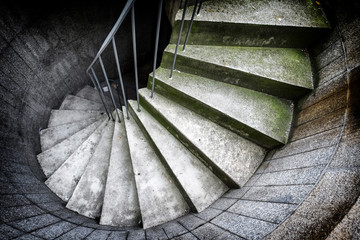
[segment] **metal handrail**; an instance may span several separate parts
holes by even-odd
[[[96,56],[86,71],[88,72],[90,69],[96,62],[99,57],[103,52],[112,40],[125,18],[133,6],[136,0],[128,0],[121,14],[110,32],[104,41],[101,47]]]
[[[102,102],[108,117],[114,120],[114,118],[107,107],[106,100],[104,93],[94,69],[94,64],[98,61],[101,67],[111,98],[111,102],[116,112],[119,122],[121,121],[109,81],[104,64],[102,60],[101,55],[110,43],[112,41],[113,50],[120,83],[122,96],[127,114],[127,119],[129,119],[129,113],[128,108],[121,71],[119,59],[115,39],[115,35],[131,9],[132,44],[133,48],[135,79],[136,87],[137,107],[138,107],[137,111],[141,112],[139,98],[138,72],[137,59],[136,42],[135,19],[135,8],[134,4],[136,0],[128,0],[115,24],[107,36],[95,57],[89,66],[86,71],[94,85],[98,90]],[[161,19],[163,4],[163,0],[159,0],[158,16],[157,21],[154,56],[153,69],[153,77],[151,93],[151,98],[153,98],[155,79],[155,74],[157,59]],[[173,62],[170,75],[171,79],[175,66],[176,58],[184,23],[188,0],[185,0],[185,6],[184,6],[180,29],[175,50]],[[202,0],[201,1],[197,10],[197,6],[200,0],[196,0],[190,23],[184,42],[183,50],[184,52],[194,19],[195,13],[199,14],[202,3]]]

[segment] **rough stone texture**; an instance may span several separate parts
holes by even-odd
[[[105,225],[122,226],[136,226],[141,220],[141,216],[136,187],[133,171],[124,121],[120,123],[118,122],[118,118],[116,117],[110,158],[103,204],[100,223]]]
[[[73,123],[66,124],[55,127],[44,129],[40,131],[40,135],[41,147],[42,151],[44,151],[59,143],[89,125],[99,119],[100,117],[96,118],[92,118],[81,121],[80,121]]]
[[[144,229],[167,222],[183,215],[189,211],[189,207],[174,182],[145,138],[139,127],[136,123],[134,119],[128,119],[125,123],[135,178],[143,224]]]
[[[45,184],[58,196],[64,201],[68,201],[72,195],[90,160],[95,152],[101,138],[102,133],[107,124],[106,119],[89,137],[87,140],[82,143],[58,169],[46,180]]]
[[[138,121],[139,126],[143,127],[151,140],[154,150],[158,151],[164,165],[172,175],[175,183],[181,191],[193,211],[200,212],[206,208],[224,194],[229,188],[218,178],[195,156],[172,135],[144,109],[140,112],[136,112],[136,101],[129,101],[131,111]]]
[[[293,111],[291,102],[259,92],[216,81],[196,75],[178,72],[174,72],[172,78],[169,80],[170,70],[159,68],[156,72],[155,90],[158,92],[200,114],[226,128],[230,129],[240,135],[267,148],[271,148],[287,143],[289,131]]]
[[[71,95],[68,95],[64,100],[61,105],[59,109],[60,110],[92,110],[103,111],[104,109],[103,105],[101,103],[95,102],[82,98]]]
[[[265,154],[265,149],[212,122],[207,119],[172,101],[158,94],[152,100],[149,96],[151,91],[142,88],[139,92],[142,99],[142,105],[146,107],[147,111],[151,112],[156,119],[167,126],[169,131],[188,147],[193,154],[199,157],[207,164],[211,167],[216,175],[229,186],[235,187],[243,186],[258,166],[263,159]],[[212,144],[216,144],[221,147],[214,148]],[[191,122],[191,129],[187,125]]]
[[[38,160],[45,175],[49,177],[52,173],[58,169],[84,141],[100,126],[103,121],[100,119],[75,134],[49,149],[37,155]]]
[[[85,120],[91,118],[98,117],[104,114],[105,113],[97,111],[79,110],[52,110],[50,116],[50,118],[48,124],[48,128],[57,126],[65,124],[70,124],[78,121]]]
[[[204,6],[200,14],[194,18],[191,34],[187,44],[224,45],[263,46],[290,47],[306,47],[318,37],[320,30],[328,28],[328,24],[326,20],[322,15],[321,10],[313,2],[307,1],[288,2],[270,1],[259,1],[255,2],[247,1],[207,1]],[[182,11],[179,11],[176,17],[175,26],[170,42],[176,43]],[[188,28],[193,6],[186,11],[187,15],[182,36],[183,43]]]
[[[357,202],[356,202],[347,214],[343,219],[336,227],[327,238],[328,240],[347,239],[359,239],[360,237],[360,214],[359,216],[360,208],[360,198],[358,198]]]
[[[285,48],[236,47],[220,46],[187,45],[186,51],[178,51],[176,61],[176,69],[180,71],[194,74],[215,80],[224,82],[266,93],[288,99],[297,99],[313,89],[313,82],[309,58],[304,50]],[[171,68],[174,55],[175,45],[169,45],[165,50],[162,61],[161,66],[165,68]]]
[[[105,127],[100,140],[92,157],[87,165],[85,170],[80,179],[66,207],[83,215],[92,218],[99,217],[101,214],[108,170],[109,162],[111,151],[114,128],[114,122],[108,120],[107,126]]]

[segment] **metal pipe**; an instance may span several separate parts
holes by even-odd
[[[185,39],[182,51],[185,51],[185,49],[188,39],[192,26],[195,14],[197,8],[198,0],[196,0],[195,3],[191,19],[190,23]]]
[[[118,109],[115,102],[112,91],[106,72],[101,56],[99,56],[99,61],[105,78],[108,89],[111,97],[112,103],[115,109],[117,116],[119,120],[119,122],[121,122],[120,115],[119,117]]]
[[[137,111],[140,112],[139,96],[138,89],[139,89],[138,84],[138,76],[137,61],[136,44],[136,40],[135,23],[135,11],[134,7],[136,6],[133,6],[131,10],[131,17],[132,33],[133,49],[134,61],[135,75],[136,87],[137,103],[138,107]]]
[[[159,3],[159,9],[157,23],[156,33],[155,48],[154,56],[153,71],[152,88],[151,94],[151,98],[153,98],[154,87],[155,83],[155,74],[157,59],[158,48],[159,38],[160,29],[161,19],[162,12],[163,0],[160,0]]]
[[[197,15],[199,15],[201,9],[202,3],[204,1],[200,0],[200,3],[198,8]]]
[[[119,76],[119,80],[122,92],[123,99],[127,114],[127,119],[129,119],[129,114],[128,110],[127,101],[125,94],[123,81],[121,71],[119,60],[118,56],[117,49],[115,41],[115,36],[112,40],[114,54],[116,62],[118,72]]]
[[[95,80],[97,86],[95,87],[97,88],[102,102],[104,106],[106,112],[110,120],[111,117],[112,119],[113,121],[113,117],[112,114],[110,114],[106,106],[106,100],[104,95],[103,90],[97,77],[95,72],[93,68],[90,68],[92,74]],[[89,75],[92,80],[92,77],[90,73],[88,72]]]
[[[175,69],[175,65],[177,53],[178,47],[180,43],[181,34],[183,29],[184,21],[186,12],[187,4],[188,0],[185,0],[185,5],[183,11],[181,24],[180,28],[177,42],[174,54],[173,62],[171,70],[170,77],[168,78],[172,78],[174,67]]]
[[[95,63],[99,57],[108,45],[116,33],[122,23],[130,10],[133,6],[135,2],[135,0],[128,0],[124,7],[124,8],[115,24],[110,32],[104,41],[101,47],[96,56],[92,62],[89,66],[87,70],[88,72],[90,69]]]

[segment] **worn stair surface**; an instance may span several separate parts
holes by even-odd
[[[244,0],[246,1],[230,0],[225,1],[219,0],[204,1],[199,15],[194,18],[191,35],[188,41],[189,44],[241,46],[259,46],[282,47],[306,47],[321,34],[329,28],[327,22],[320,9],[313,1],[306,0],[296,1],[281,1],[275,0],[263,1],[265,0],[258,1]],[[170,43],[176,43],[183,12],[180,10],[177,14],[173,33],[171,37]],[[190,6],[187,10],[182,36],[182,42],[184,41],[194,6]]]
[[[137,101],[128,100],[129,120],[122,115],[126,108],[118,106],[119,117],[113,122],[105,113],[99,93],[92,87],[86,86],[74,95],[67,95],[59,110],[52,110],[48,125],[40,134],[42,152],[37,157],[47,179],[45,184],[66,203],[66,207],[87,217],[97,219],[100,224],[122,227],[139,227],[148,228],[171,221],[190,212],[201,212],[210,206],[230,188],[241,188],[248,182],[262,162],[269,150],[287,144],[293,120],[293,102],[314,88],[310,62],[304,48],[311,42],[311,37],[320,34],[329,27],[318,6],[311,1],[217,1],[204,1],[200,15],[196,16],[185,51],[179,50],[173,76],[169,79],[175,45],[170,44],[164,53],[160,68],[155,71],[155,79],[149,76],[148,87],[139,90],[140,112]],[[176,42],[182,9],[177,14],[171,43]],[[192,11],[189,6],[186,16],[185,33]],[[151,98],[151,85],[155,81],[155,93]],[[110,99],[106,96],[107,107],[113,106]]]
[[[222,46],[188,45],[185,51],[179,51],[177,56],[176,69],[182,72],[185,72],[208,78],[267,93],[276,96],[289,99],[296,99],[312,90],[313,88],[312,74],[309,59],[306,52],[300,49],[282,48],[254,47]],[[165,50],[163,57],[162,66],[170,69],[174,55],[175,45],[169,45]]]

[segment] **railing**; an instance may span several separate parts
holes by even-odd
[[[117,70],[119,77],[119,82],[121,89],[121,93],[125,106],[127,119],[129,119],[129,114],[127,102],[118,54],[116,45],[115,36],[119,28],[130,11],[131,11],[131,17],[132,39],[134,62],[135,79],[136,89],[137,107],[138,107],[137,111],[141,111],[140,107],[139,96],[138,74],[137,61],[136,42],[135,19],[135,7],[134,5],[136,0],[128,0],[123,10],[115,24],[106,38],[100,49],[86,71],[90,77],[94,87],[98,90],[100,98],[104,106],[106,113],[110,119],[114,120],[110,110],[107,105],[107,103],[103,89],[97,76],[94,69],[94,65],[99,62],[111,98],[111,102],[116,112],[119,121],[121,121],[114,97],[103,61],[102,60],[101,55],[110,43],[112,43]],[[160,29],[162,10],[163,4],[163,0],[159,0],[155,45],[153,68],[152,88],[150,97],[153,98],[154,87],[155,83],[155,75]],[[177,40],[171,72],[169,78],[172,78],[173,72],[175,65],[177,53],[184,24],[188,0],[185,0],[179,35]],[[198,9],[197,6],[200,0],[196,0],[189,27],[187,32],[182,50],[184,51],[186,46],[191,29],[195,13],[199,14],[202,3],[202,0],[201,0]]]

